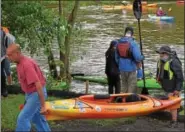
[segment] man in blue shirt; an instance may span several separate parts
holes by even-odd
[[[116,48],[117,48],[117,52],[115,54],[115,59],[119,67],[119,68],[121,75],[121,92],[126,93],[136,93],[137,91],[137,73],[136,73],[138,66],[144,58],[145,57],[141,55],[141,50],[140,52],[139,46],[136,42],[133,37],[133,34],[134,32],[132,27],[128,27],[125,29],[125,33],[123,37],[119,39]]]

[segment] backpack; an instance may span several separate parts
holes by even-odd
[[[120,57],[125,58],[133,58],[132,53],[130,49],[131,44],[129,43],[131,42],[125,41],[121,42],[119,42],[117,46],[117,50]]]

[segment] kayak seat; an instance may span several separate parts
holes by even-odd
[[[118,96],[119,97],[116,97],[114,102],[119,103],[123,103],[123,98]]]
[[[141,101],[141,99],[138,94],[132,94],[130,95],[125,98],[125,102],[134,102]]]
[[[108,94],[96,94],[95,96],[94,94],[94,99],[109,99],[110,97],[110,95]]]

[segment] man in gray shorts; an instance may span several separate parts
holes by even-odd
[[[121,92],[126,93],[136,93],[137,91],[137,76],[136,69],[137,71],[137,66],[144,58],[141,54],[139,47],[139,46],[136,42],[133,37],[133,34],[134,32],[132,27],[128,27],[125,29],[125,33],[123,37],[119,39],[116,48],[117,48],[117,52],[115,54],[115,59],[119,67],[120,72],[121,76]]]

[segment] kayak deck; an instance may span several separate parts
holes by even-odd
[[[101,76],[75,76],[74,75],[73,80],[75,80],[87,81],[101,84],[105,84],[109,83],[107,81],[107,77]],[[161,89],[161,87],[159,83],[157,82],[155,78],[149,77],[150,78],[146,78],[145,81],[145,87],[148,89]],[[144,86],[143,80],[139,80],[138,82],[137,80],[137,87],[139,88],[143,88]]]
[[[148,16],[150,20],[161,21],[167,21],[171,22],[174,21],[174,17],[172,16],[158,16],[151,14],[153,15],[149,14]]]

